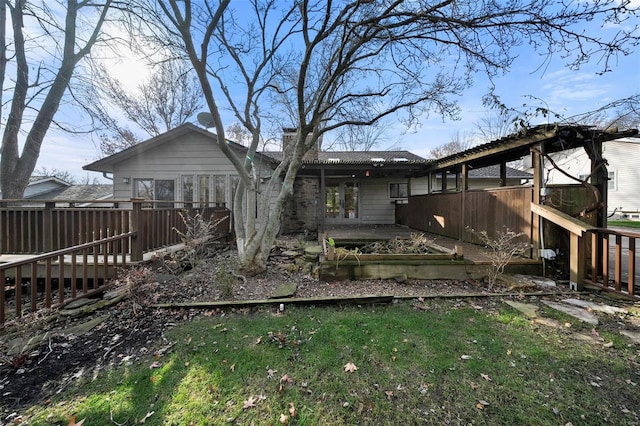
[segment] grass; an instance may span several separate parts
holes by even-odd
[[[174,327],[167,337],[176,343],[170,354],[114,371],[100,373],[98,378],[47,405],[32,408],[26,416],[30,425],[68,424],[72,414],[89,425],[138,424],[155,425],[280,424],[299,425],[470,424],[488,425],[547,424],[638,424],[636,408],[640,405],[638,351],[617,338],[614,349],[575,342],[566,330],[539,328],[501,302],[477,307],[472,300],[434,300],[423,304],[407,302],[375,307],[288,307],[282,315],[268,310],[242,311],[214,317],[206,317]],[[349,362],[358,368],[352,372],[344,371]]]
[[[640,228],[640,221],[624,220],[610,220],[606,223],[610,226],[618,226],[632,228]]]

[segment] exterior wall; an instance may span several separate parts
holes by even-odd
[[[408,179],[375,179],[360,181],[360,223],[365,224],[395,224],[395,199],[390,198],[389,187],[389,183],[407,183]],[[396,199],[399,200],[407,200],[405,199]]]
[[[607,171],[612,175],[608,190],[608,203],[607,208],[608,214],[613,214],[614,210],[626,212],[640,212],[640,198],[637,194],[640,183],[640,169],[638,165],[640,161],[640,140],[637,142],[621,140],[619,141],[611,141],[603,143],[603,155],[608,163]],[[558,166],[571,175],[577,177],[589,175],[591,171],[591,166],[589,158],[582,148],[554,154],[551,156]],[[548,178],[547,183],[552,184],[576,184],[577,182],[557,171],[549,164],[545,163],[545,173]]]
[[[321,203],[320,196],[320,178],[312,176],[301,176],[295,180],[293,194],[283,212],[281,230],[282,233],[291,233],[307,231],[316,231],[318,227],[318,221],[319,207]]]
[[[235,168],[220,149],[211,139],[199,134],[193,133],[181,138],[179,142],[167,143],[162,144],[138,157],[131,158],[116,165],[114,169],[114,199],[128,199],[135,196],[135,179],[174,180],[175,200],[183,200],[183,194],[180,176],[194,176],[194,200],[198,201],[197,175],[209,176],[209,188],[210,200],[215,201],[215,189],[214,176],[223,176],[225,183],[225,202],[227,207],[231,208],[233,195],[231,190],[233,177],[237,176]],[[260,173],[265,176],[270,174],[271,170],[264,170]]]

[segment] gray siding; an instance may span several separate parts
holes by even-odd
[[[211,139],[199,134],[193,133],[181,138],[179,142],[167,143],[160,145],[154,149],[146,152],[141,156],[128,159],[114,166],[114,198],[119,199],[127,199],[134,196],[134,183],[136,179],[174,180],[177,200],[182,200],[181,176],[188,175],[194,176],[203,175],[211,176],[210,181],[211,198],[214,198],[213,176],[218,175],[225,176],[226,184],[226,200],[227,206],[231,206],[231,176],[238,176],[235,168],[220,149]]]
[[[407,179],[373,179],[371,180],[361,181],[360,201],[361,217],[361,223],[366,224],[395,224],[395,207],[394,200],[389,197],[389,183],[406,183]]]

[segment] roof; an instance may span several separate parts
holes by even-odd
[[[113,196],[113,186],[110,184],[98,184],[94,185],[73,185],[37,195],[29,199],[35,200],[66,200],[80,200],[84,201],[89,200],[102,200],[110,198]]]
[[[398,151],[322,151],[318,153],[318,159],[308,160],[303,160],[304,164],[313,165],[311,164],[324,165],[328,164],[333,165],[339,164],[352,165],[369,165],[381,163],[408,164],[427,164],[433,160],[427,160],[417,155],[405,150]],[[277,161],[281,161],[283,156],[282,151],[265,151],[263,154]]]
[[[58,183],[58,184],[67,186],[71,185],[70,183],[63,180],[57,177],[53,176],[41,176],[33,175],[29,178],[29,183],[27,184],[31,186],[47,182],[53,182]]]
[[[117,153],[101,159],[87,165],[83,166],[84,170],[98,171],[112,173],[114,168],[114,165],[123,161],[145,153],[158,147],[166,143],[177,140],[190,133],[197,133],[206,137],[217,143],[217,135],[191,123],[185,123],[160,135],[151,138],[121,151]],[[247,148],[235,142],[228,140],[227,143],[230,147],[240,153],[245,153]]]
[[[428,172],[459,169],[463,163],[475,168],[479,168],[503,162],[508,162],[520,159],[529,154],[532,147],[539,144],[544,144],[544,153],[551,153],[584,146],[592,140],[607,141],[637,135],[638,131],[634,129],[618,132],[609,132],[596,129],[591,126],[579,125],[545,124],[529,128],[494,141],[473,147],[465,151],[453,154],[433,161],[428,167]]]
[[[485,167],[469,170],[469,178],[500,178],[500,165],[493,165]],[[506,171],[507,178],[533,179],[533,174],[507,166]]]

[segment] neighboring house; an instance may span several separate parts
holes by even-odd
[[[113,188],[111,184],[86,185],[75,185],[62,180],[56,177],[46,176],[32,176],[24,193],[23,200],[42,200],[53,201],[60,200],[65,202],[56,202],[56,207],[67,207],[70,201],[79,201],[73,204],[77,207],[88,207],[94,205],[89,201],[100,200],[107,200],[113,197]],[[28,206],[37,206],[38,204],[29,201]],[[103,206],[107,206],[101,203],[96,205]],[[0,193],[0,199],[2,198]]]
[[[506,166],[506,181],[503,185],[500,178],[500,165],[492,165],[490,166],[469,170],[468,177],[468,190],[478,189],[495,188],[502,186],[518,186],[524,184],[528,184],[533,177],[531,173]],[[442,187],[441,179],[441,175],[437,174],[432,177],[432,192],[436,191]],[[452,189],[456,188],[455,178],[457,177],[453,174],[447,174],[447,188]]]
[[[96,203],[93,201],[101,201],[113,199],[113,185],[109,184],[93,184],[89,185],[72,185],[59,188],[55,190],[33,196],[28,199],[33,200],[39,200],[56,201],[56,207],[68,207],[71,202],[76,207],[110,207],[109,203]]]
[[[634,136],[603,142],[603,157],[607,162],[608,180],[608,200],[607,209],[608,215],[618,218],[623,217],[640,220],[640,197],[638,193],[640,185],[640,137]],[[578,148],[550,155],[557,166],[570,175],[583,180],[588,179],[591,168],[591,163],[583,148]],[[556,170],[551,162],[545,161],[546,184],[576,184],[577,181]]]
[[[405,200],[413,191],[411,178],[430,162],[408,151],[322,152],[316,149],[306,154],[295,184],[293,196],[283,218],[282,232],[295,232],[307,229],[313,231],[331,224],[395,224],[395,203]],[[215,134],[191,124],[186,124],[115,154],[84,166],[85,170],[113,174],[113,195],[115,199],[145,198],[183,205],[195,205],[215,203],[232,207],[233,190],[238,181],[236,170],[217,145]],[[272,177],[273,171],[282,158],[282,152],[261,152],[254,157],[255,170],[263,183]],[[246,157],[246,148],[233,142],[227,142],[231,149],[241,158]],[[285,129],[283,145],[287,144],[295,133],[295,129]]]
[[[49,193],[53,193],[62,190],[71,186],[71,184],[56,177],[46,176],[31,176],[29,182],[25,190],[23,198],[28,199],[36,197],[42,197]],[[2,194],[0,192],[0,199],[2,198]]]

